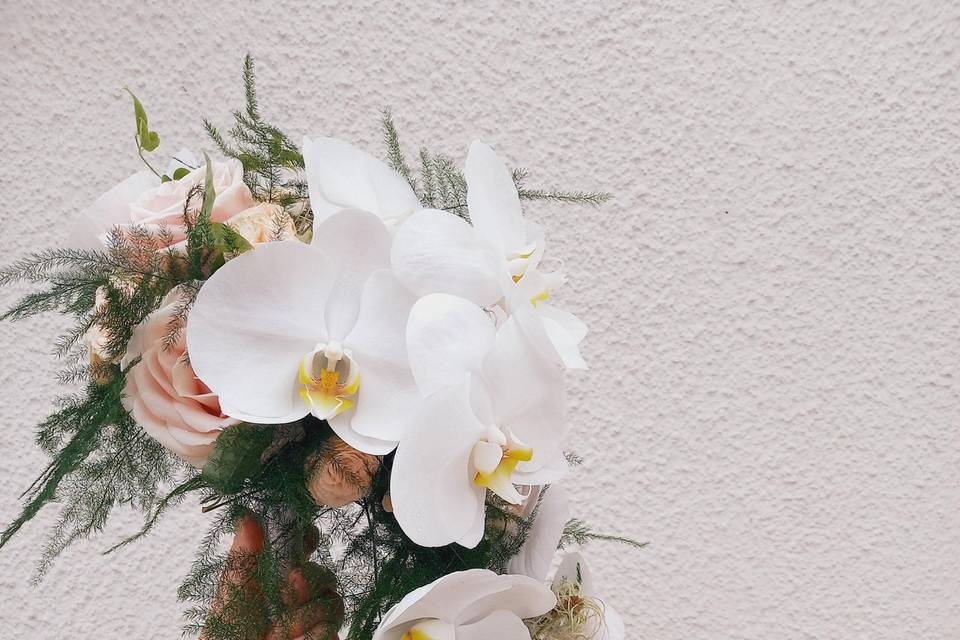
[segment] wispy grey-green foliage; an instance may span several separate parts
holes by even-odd
[[[565,548],[576,545],[583,545],[592,540],[615,542],[623,544],[639,549],[645,548],[649,543],[645,542],[641,542],[621,536],[600,533],[593,531],[583,520],[576,518],[572,518],[565,525],[561,539],[559,548]]]
[[[171,232],[133,226],[112,231],[103,250],[60,249],[41,252],[0,269],[0,286],[22,280],[40,286],[13,305],[1,318],[17,320],[52,311],[71,317],[74,325],[57,340],[57,353],[71,364],[62,379],[88,382],[83,392],[61,399],[61,408],[38,426],[37,442],[54,459],[23,495],[26,503],[21,514],[0,534],[0,548],[46,505],[58,500],[63,505],[58,522],[51,533],[39,569],[41,576],[52,560],[73,541],[101,531],[113,506],[130,505],[147,512],[155,505],[160,487],[180,475],[184,466],[135,424],[121,403],[127,371],[138,364],[134,359],[122,371],[119,364],[135,327],[154,311],[175,287],[187,299],[224,259],[225,252],[238,249],[228,233],[219,232],[210,219],[213,195],[209,165],[205,191],[199,188],[187,198],[182,217],[188,240],[184,252],[164,248],[172,243]],[[99,327],[101,357],[89,359],[83,337],[92,326]],[[175,324],[168,328],[173,335],[181,328]]]
[[[300,232],[308,230],[311,222],[307,194],[307,186],[303,178],[304,159],[299,149],[280,129],[264,120],[261,114],[256,90],[253,58],[248,54],[244,60],[243,79],[245,94],[245,106],[233,112],[234,123],[226,136],[210,120],[204,119],[204,126],[210,138],[224,155],[240,160],[244,168],[244,179],[257,201],[280,204],[292,216]]]
[[[423,205],[430,208],[446,210],[470,221],[468,208],[466,179],[463,171],[453,159],[443,154],[431,152],[422,146],[419,151],[417,170],[412,169],[402,149],[397,128],[390,111],[383,111],[381,122],[388,165],[406,179]],[[599,206],[611,198],[606,192],[575,190],[569,191],[527,187],[526,182],[529,175],[526,170],[517,168],[512,171],[513,180],[521,200],[543,200],[561,203]]]

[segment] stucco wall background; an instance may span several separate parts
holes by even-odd
[[[338,135],[379,152],[378,111],[391,106],[410,152],[424,144],[462,158],[472,137],[482,136],[513,164],[530,168],[536,184],[609,190],[616,200],[599,210],[537,205],[530,215],[544,223],[571,279],[562,300],[592,326],[585,348],[592,370],[570,378],[574,446],[587,464],[569,480],[578,514],[597,528],[651,541],[643,552],[597,543],[587,549],[604,590],[626,618],[630,639],[960,638],[960,5],[942,0],[874,2],[744,2],[474,3],[451,7],[414,3],[75,3],[5,0],[0,11],[0,257],[5,262],[62,241],[73,215],[138,167],[126,84],[141,97],[168,153],[185,146],[210,149],[199,124],[204,115],[224,124],[242,98],[239,71],[246,50],[258,59],[263,111],[290,132]],[[0,636],[12,638],[173,638],[182,624],[175,591],[206,525],[195,503],[189,503],[161,523],[151,539],[105,559],[97,554],[139,524],[133,514],[120,514],[101,538],[81,543],[64,554],[38,589],[28,584],[53,512],[46,511],[0,554]],[[56,318],[0,326],[0,522],[14,518],[18,494],[46,463],[32,443],[32,425],[50,410],[56,364],[49,355]],[[0,292],[6,306],[23,288]]]

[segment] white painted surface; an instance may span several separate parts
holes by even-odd
[[[340,7],[327,3],[73,3],[33,0],[0,8],[0,192],[3,262],[61,241],[69,220],[100,193],[139,167],[132,141],[132,108],[120,88],[127,84],[141,96],[167,151],[206,144],[199,122],[206,115],[223,124],[241,100],[240,62],[247,49],[258,57],[264,112],[291,132],[340,135],[378,151],[377,111],[391,105],[410,151],[422,143],[462,158],[470,138],[482,135],[513,163],[530,168],[537,184],[609,189],[617,199],[600,211],[536,206],[573,280],[562,299],[592,325],[586,352],[594,369],[571,380],[576,447],[589,463],[572,481],[574,505],[596,527],[652,541],[642,553],[599,543],[588,548],[602,585],[626,619],[630,638],[689,639],[856,638],[960,638],[960,5],[942,0],[874,2],[619,2],[576,8],[555,3],[482,3],[431,10],[416,2]],[[52,512],[47,512],[0,554],[0,636],[14,638],[174,638],[181,623],[175,591],[206,520],[191,503],[163,522],[151,540],[105,559],[97,553],[137,525],[134,516],[121,517],[104,537],[70,549],[38,590],[27,585]],[[0,326],[4,351],[0,382],[0,520],[7,523],[17,510],[16,497],[45,463],[31,443],[32,424],[49,411],[56,365],[47,356],[55,319]]]

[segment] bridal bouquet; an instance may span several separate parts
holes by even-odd
[[[528,189],[525,171],[509,169],[487,143],[472,142],[462,170],[448,157],[421,149],[414,167],[407,163],[391,115],[384,113],[385,162],[337,138],[307,137],[300,147],[260,116],[249,57],[245,66],[246,103],[227,133],[206,122],[210,138],[224,161],[181,151],[159,162],[150,158],[161,142],[140,102],[133,97],[137,152],[147,167],[106,192],[79,219],[69,247],[44,251],[0,270],[0,285],[23,280],[38,285],[3,316],[14,320],[53,310],[72,317],[73,327],[55,343],[66,364],[61,382],[83,390],[60,399],[57,410],[39,425],[36,441],[53,459],[24,494],[24,512],[2,533],[1,547],[46,504],[60,504],[60,516],[46,546],[38,577],[68,544],[102,530],[112,508],[126,504],[146,514],[143,528],[107,551],[111,553],[146,535],[167,510],[194,495],[210,519],[210,530],[178,595],[190,603],[188,630],[207,638],[346,638],[353,640],[623,639],[623,622],[594,588],[582,556],[570,551],[547,582],[557,551],[596,538],[634,542],[594,532],[571,516],[560,481],[580,460],[566,449],[564,370],[586,368],[579,347],[587,328],[575,316],[553,304],[554,292],[565,283],[539,225],[523,215],[524,200],[600,204],[605,194]]]

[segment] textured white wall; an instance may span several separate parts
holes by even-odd
[[[121,87],[128,84],[142,98],[167,151],[205,145],[200,117],[224,121],[241,99],[239,68],[244,51],[257,55],[264,111],[291,132],[336,134],[378,151],[377,111],[391,105],[409,150],[423,143],[462,158],[468,141],[479,134],[544,184],[604,189],[617,200],[600,210],[536,206],[572,279],[563,300],[592,325],[586,349],[593,370],[571,379],[575,446],[588,463],[572,480],[576,509],[590,524],[653,542],[642,553],[599,543],[589,549],[603,586],[627,619],[631,638],[960,638],[960,4],[943,0],[880,2],[617,2],[578,8],[552,3],[485,3],[430,9],[418,3],[178,3],[29,0],[0,8],[0,255],[5,262],[62,240],[68,222],[80,209],[139,165],[132,144],[131,106]],[[182,623],[174,591],[206,524],[193,503],[162,523],[151,540],[104,559],[97,553],[138,524],[132,514],[120,517],[103,538],[79,544],[64,556],[38,590],[27,585],[52,513],[44,514],[0,554],[0,636],[14,638],[172,638]],[[7,523],[17,511],[16,497],[45,463],[31,443],[31,426],[50,409],[56,365],[48,356],[56,319],[0,326],[0,521]]]

